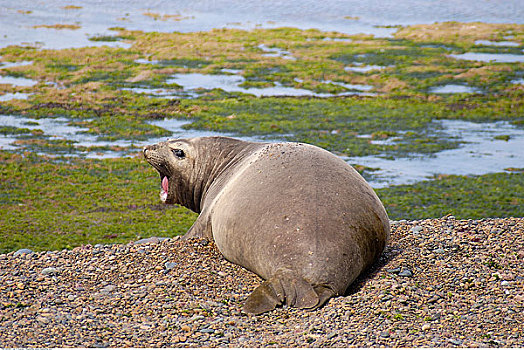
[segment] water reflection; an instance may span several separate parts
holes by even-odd
[[[14,86],[28,87],[36,85],[38,82],[34,80],[26,78],[20,77],[4,76],[0,76],[0,84],[8,84]]]
[[[25,93],[6,93],[2,95],[0,95],[0,101],[3,102],[10,101],[16,99],[24,100],[28,98],[31,94]]]
[[[489,46],[506,47],[519,47],[520,45],[519,43],[510,41],[500,41],[480,40],[476,40],[478,41],[474,41],[475,45]]]
[[[439,174],[456,175],[480,175],[488,173],[500,172],[509,167],[521,166],[524,162],[524,130],[515,127],[507,122],[485,123],[478,123],[456,120],[443,120],[435,123],[440,123],[447,135],[451,138],[457,138],[465,143],[458,148],[439,152],[433,155],[421,155],[410,157],[391,159],[383,158],[379,156],[351,157],[344,158],[351,164],[359,164],[374,168],[379,168],[368,181],[376,188],[386,187],[391,185],[410,184],[427,179]],[[496,140],[495,136],[505,136]]]
[[[482,90],[476,88],[465,85],[455,84],[448,84],[446,85],[438,86],[430,88],[428,91],[431,93],[442,94],[463,93],[480,93],[481,91]]]
[[[448,56],[458,59],[478,61],[485,62],[510,63],[524,62],[524,55],[510,54],[487,53],[470,52],[462,54],[452,54]]]
[[[194,98],[200,95],[201,90],[207,90],[220,89],[226,92],[237,92],[254,95],[258,97],[265,96],[306,96],[325,97],[349,95],[372,95],[366,91],[374,89],[371,85],[356,84],[352,84],[330,81],[324,81],[321,83],[338,85],[352,91],[348,91],[336,94],[326,93],[319,93],[306,89],[289,87],[285,86],[278,82],[274,82],[272,86],[260,88],[252,87],[243,87],[241,86],[246,80],[243,76],[234,74],[220,74],[210,75],[198,73],[188,73],[186,74],[175,74],[171,78],[166,80],[166,84],[175,84],[181,86],[183,90],[164,89],[152,88],[124,88],[138,93],[142,93],[169,98],[189,97]],[[235,69],[228,72],[239,73]]]

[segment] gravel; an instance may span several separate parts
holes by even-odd
[[[83,246],[70,250],[0,255],[0,347],[354,347],[524,347],[524,218],[469,220],[455,220],[452,216],[439,219],[393,222],[392,238],[381,259],[367,274],[351,286],[346,296],[335,298],[318,311],[303,311],[284,307],[259,316],[247,316],[241,312],[242,302],[261,281],[257,276],[226,261],[217,251],[213,243],[203,240],[156,239],[140,244]],[[402,271],[409,271],[412,276],[402,276]]]

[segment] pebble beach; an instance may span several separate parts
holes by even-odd
[[[243,301],[262,280],[256,275],[225,260],[212,243],[205,240],[188,240],[152,238],[122,245],[88,245],[61,251],[34,252],[23,250],[0,255],[0,347],[326,347],[523,347],[524,341],[524,218],[461,220],[448,216],[440,219],[392,222],[392,237],[380,260],[351,286],[346,295],[334,298],[319,310],[307,311],[284,307],[259,316],[247,316],[241,310]]]

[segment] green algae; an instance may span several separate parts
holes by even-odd
[[[455,96],[434,101],[416,98],[377,97],[358,97],[321,99],[309,98],[257,98],[251,97],[193,101],[182,101],[181,108],[194,121],[184,127],[250,135],[268,136],[310,143],[350,156],[358,156],[383,153],[390,156],[404,156],[410,153],[432,153],[455,147],[460,143],[443,134],[434,120],[445,119],[460,119],[478,122],[509,120],[516,123],[522,122],[524,113],[522,104],[512,99],[505,101],[500,96],[496,98]],[[379,138],[386,140],[394,136],[395,141],[387,144],[375,143],[371,140]],[[362,135],[372,135],[367,138]]]
[[[159,187],[157,173],[144,160],[134,158],[102,160],[51,160],[28,153],[25,157],[5,152],[0,152],[0,176],[1,180],[0,211],[0,252],[4,253],[24,247],[36,250],[61,249],[85,244],[108,243],[122,243],[150,236],[172,237],[185,232],[191,225],[196,216],[184,208],[162,205],[156,193]]]
[[[96,42],[113,42],[125,40],[135,40],[134,36],[130,35],[96,35],[88,38],[88,40]]]
[[[497,173],[478,176],[448,176],[438,179],[422,182],[412,185],[393,186],[376,191],[386,207],[390,218],[394,220],[403,219],[417,219],[439,217],[451,214],[459,219],[476,219],[496,217],[524,217],[524,172],[518,171],[509,173]]]

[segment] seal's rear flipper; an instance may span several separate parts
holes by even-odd
[[[247,299],[243,307],[243,311],[248,314],[252,314],[257,315],[274,309],[278,306],[282,304],[281,300],[278,297],[272,287],[270,281],[265,281],[252,292]]]
[[[313,307],[312,309],[314,310],[321,307],[332,297],[336,295],[336,294],[331,288],[324,286],[315,286],[314,289],[318,296],[319,300],[318,304]]]
[[[321,306],[330,298],[336,294],[329,287],[319,286],[313,288],[308,282],[301,278],[296,276],[291,270],[280,270],[271,278],[264,282],[251,293],[244,304],[243,311],[248,314],[260,314],[272,310],[285,302],[288,306],[304,309],[315,309]]]

